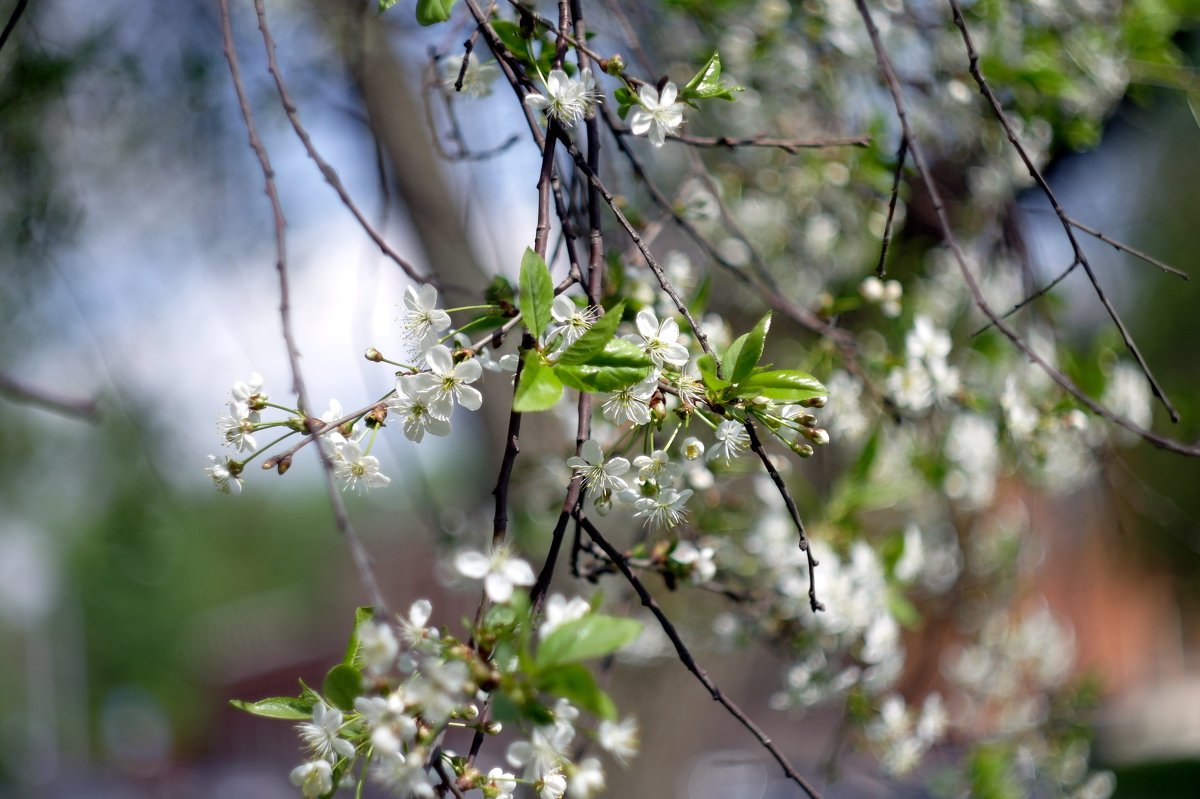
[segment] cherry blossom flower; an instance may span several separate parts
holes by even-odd
[[[562,799],[567,789],[567,780],[560,770],[557,769],[545,775],[535,784],[535,788],[538,792],[539,799]]]
[[[493,602],[502,603],[509,601],[516,585],[526,586],[534,584],[535,577],[530,565],[523,560],[513,557],[507,549],[499,546],[490,556],[479,552],[469,551],[461,553],[455,559],[455,567],[462,575],[471,579],[482,579],[488,596]]]
[[[334,475],[345,482],[344,488],[350,488],[361,492],[371,488],[383,487],[391,483],[391,478],[379,472],[379,462],[376,457],[363,454],[359,441],[347,441],[338,448],[334,466]]]
[[[590,439],[582,443],[580,456],[573,456],[565,463],[576,472],[582,475],[585,487],[596,493],[618,492],[627,489],[626,481],[620,476],[628,472],[630,467],[629,461],[622,457],[614,457],[605,462],[600,444]]]
[[[605,778],[600,761],[593,757],[588,757],[579,762],[571,771],[568,783],[569,795],[574,799],[588,799],[603,790],[605,786]]]
[[[656,450],[649,456],[643,455],[636,457],[633,464],[638,470],[638,479],[642,482],[653,481],[660,486],[669,485],[682,474],[682,467],[678,464],[671,462],[669,456],[665,450]]]
[[[227,462],[221,463],[214,455],[209,455],[210,466],[205,469],[206,474],[212,479],[216,487],[220,492],[236,496],[241,494],[243,486],[243,480],[232,472]]]
[[[401,632],[401,638],[406,646],[416,649],[424,649],[439,638],[438,629],[426,627],[432,614],[432,603],[427,599],[419,599],[411,605],[407,618],[401,617],[399,621]]]
[[[653,373],[642,382],[616,392],[603,404],[603,414],[615,424],[620,424],[627,421],[637,425],[649,424],[651,418],[649,402],[658,387],[658,375]]]
[[[544,725],[534,728],[528,740],[519,740],[510,744],[506,753],[506,758],[509,764],[515,767],[523,767],[527,777],[540,778],[556,769],[566,756],[574,734],[574,729],[568,725],[564,727]]]
[[[430,373],[421,373],[410,378],[419,392],[426,394],[431,407],[448,400],[457,403],[470,410],[478,410],[482,403],[482,397],[479,391],[468,384],[477,381],[482,374],[482,368],[476,360],[469,358],[455,365],[449,347],[439,344],[429,348],[425,355],[425,360],[430,369]]]
[[[728,462],[739,456],[750,447],[749,436],[743,424],[734,420],[724,420],[719,424],[714,432],[715,444],[708,454],[708,460],[720,459]]]
[[[319,701],[313,706],[311,722],[303,722],[296,726],[304,743],[316,757],[333,761],[338,757],[353,757],[355,748],[350,741],[340,737],[340,729],[343,719],[341,711]]]
[[[254,422],[251,418],[252,414],[244,402],[230,401],[227,406],[228,410],[218,416],[217,425],[226,444],[235,448],[239,453],[244,451],[257,449],[257,444],[253,436],[254,429]]]
[[[646,524],[662,529],[674,527],[680,523],[686,515],[686,503],[693,493],[691,489],[680,491],[672,489],[663,489],[654,497],[645,497],[637,500],[635,504],[637,510],[634,514],[635,518],[644,518]]]
[[[640,346],[658,367],[667,364],[676,368],[681,368],[686,365],[689,358],[687,348],[678,341],[680,334],[678,323],[674,319],[669,317],[660,322],[652,309],[644,309],[636,315],[636,325],[639,336],[629,336],[627,339]]]
[[[687,460],[694,461],[703,456],[705,449],[704,443],[695,437],[688,437],[682,443],[682,450]]]
[[[437,397],[431,392],[423,392],[416,380],[416,376],[407,375],[396,378],[396,395],[389,400],[389,409],[402,419],[404,434],[410,440],[416,443],[421,442],[426,433],[438,436],[447,436],[451,430],[449,419],[453,406],[448,396]]]
[[[240,403],[248,408],[250,421],[257,423],[260,419],[258,412],[268,398],[263,389],[264,381],[260,373],[254,372],[248,381],[236,381],[231,388],[231,396],[234,402]]]
[[[516,789],[516,784],[515,775],[505,772],[501,767],[494,767],[488,772],[487,779],[488,786],[496,791],[494,799],[513,799],[513,795]]]
[[[317,799],[333,790],[332,775],[332,767],[328,761],[323,759],[307,762],[294,768],[290,775],[291,783],[301,788],[303,799]]]
[[[597,730],[597,741],[601,748],[613,755],[623,765],[627,765],[630,759],[638,754],[639,744],[639,736],[637,720],[631,716],[619,722],[602,721]]]
[[[595,89],[595,82],[590,69],[584,68],[577,79],[570,79],[562,69],[551,70],[549,77],[544,80],[544,93],[532,92],[525,97],[525,105],[538,110],[545,110],[547,114],[565,125],[571,126],[592,114],[599,97]]]
[[[412,799],[427,799],[436,795],[430,782],[431,777],[426,772],[423,765],[427,754],[423,749],[415,749],[406,756],[398,752],[381,751],[376,759],[377,765],[374,774],[377,780],[397,794]]]
[[[670,559],[689,568],[689,577],[693,583],[701,584],[710,580],[715,576],[716,566],[713,559],[714,553],[714,547],[698,547],[690,541],[683,540],[678,542],[671,552]]]
[[[631,110],[629,118],[631,130],[636,135],[648,134],[651,141],[655,147],[661,147],[668,134],[675,135],[683,121],[684,103],[676,102],[678,93],[676,85],[669,81],[663,88],[661,93],[653,86],[646,84],[640,87],[638,94],[639,104]]]
[[[588,602],[579,596],[567,600],[562,594],[553,594],[547,600],[544,607],[543,621],[538,630],[538,639],[543,639],[560,626],[568,622],[577,620],[587,615],[591,608]]]
[[[596,309],[592,307],[579,308],[568,296],[560,294],[552,301],[551,314],[552,320],[557,323],[546,333],[546,340],[551,341],[557,336],[562,336],[558,347],[565,349],[570,346],[583,336],[596,320],[598,313]]]
[[[383,674],[390,670],[399,652],[399,645],[394,633],[389,625],[367,620],[361,626],[358,633],[359,653],[365,670],[374,674]]]
[[[417,352],[424,352],[430,347],[437,344],[438,334],[449,327],[451,322],[449,315],[445,311],[435,308],[438,299],[436,287],[426,284],[418,288],[411,286],[406,287],[401,313],[398,318],[402,332],[412,340]]]

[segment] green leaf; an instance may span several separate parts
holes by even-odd
[[[776,370],[754,373],[739,383],[738,394],[744,396],[764,396],[768,398],[785,402],[798,402],[827,395],[828,391],[824,385],[807,373],[793,370]]]
[[[717,360],[711,353],[706,353],[697,360],[698,367],[701,373],[701,377],[703,382],[710,392],[717,393],[730,385],[729,381],[721,377],[717,377]]]
[[[604,346],[603,350],[591,358],[587,363],[578,365],[559,364],[554,367],[554,371],[563,384],[582,392],[598,392],[617,391],[644,380],[652,368],[652,362],[643,352],[630,342],[621,339],[613,338]]]
[[[400,0],[379,0],[378,5],[378,10],[380,14],[388,10],[397,4]]]
[[[323,685],[324,695],[333,706],[348,711],[354,709],[354,699],[362,693],[362,673],[356,668],[345,663],[336,665],[330,669],[325,678]]]
[[[544,259],[531,249],[527,248],[521,262],[519,283],[520,287],[519,307],[528,330],[537,339],[550,321],[550,311],[554,296],[552,279]]]
[[[550,366],[544,363],[541,354],[533,350],[528,350],[523,357],[523,365],[514,398],[513,410],[522,413],[548,410],[556,405],[562,396],[563,384]]]
[[[449,20],[456,0],[417,0],[416,11],[416,21],[423,26],[428,26]]]
[[[304,720],[311,719],[313,703],[300,698],[288,697],[273,697],[253,702],[238,700],[230,700],[231,706],[260,717],[290,720]]]
[[[587,363],[602,352],[614,335],[621,320],[624,309],[624,300],[607,311],[605,315],[596,321],[589,330],[559,356],[557,363],[569,365],[579,365]]]
[[[697,74],[684,86],[680,94],[684,100],[701,99],[724,99],[730,101],[734,101],[733,92],[743,91],[743,87],[726,85],[721,79],[721,63],[719,53],[715,52]]]
[[[364,606],[356,608],[354,624],[343,661],[346,665],[355,666],[361,666],[361,660],[359,656],[360,640],[359,635],[362,625],[374,617],[374,606]]]
[[[611,698],[597,685],[591,672],[580,663],[566,665],[549,670],[540,674],[537,683],[539,689],[548,693],[568,699],[573,704],[603,719],[612,720],[617,719],[617,709]]]
[[[625,85],[616,89],[613,95],[618,104],[618,114],[621,119],[625,119],[630,108],[639,103],[636,94]]]
[[[735,384],[740,383],[748,377],[762,356],[766,337],[771,321],[771,312],[768,312],[755,326],[751,331],[735,340],[726,351],[722,363],[726,371],[725,378]]]
[[[634,640],[642,630],[642,624],[635,620],[593,613],[576,620],[562,624],[543,641],[538,649],[535,661],[539,672],[566,664],[603,656],[613,653]]]

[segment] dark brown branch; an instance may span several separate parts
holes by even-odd
[[[880,255],[876,270],[877,276],[881,278],[885,276],[886,270],[886,257],[891,240],[895,213],[899,195],[899,191],[908,150],[908,140],[903,136],[897,154],[897,163],[888,208],[884,232],[882,237]]]
[[[1060,205],[1050,186],[1021,143],[1000,103],[982,74],[979,64],[979,56],[975,48],[958,0],[948,0],[953,11],[954,21],[960,32],[967,51],[970,73],[998,119],[1008,139],[1020,157],[1028,172],[1046,197],[1060,221],[1073,250],[1074,256],[1086,273],[1098,298],[1120,333],[1126,347],[1134,357],[1149,382],[1153,392],[1167,410],[1172,422],[1179,422],[1179,414],[1159,384],[1116,309],[1112,305],[1102,288],[1087,258],[1074,234],[1072,221]]]
[[[380,249],[382,253],[392,260],[414,281],[437,283],[436,276],[423,277],[416,268],[392,248],[361,211],[351,197],[334,168],[320,155],[299,118],[296,105],[291,99],[277,62],[275,43],[269,29],[263,0],[254,0],[259,25],[267,55],[268,69],[273,78],[283,107],[288,119],[310,158],[314,161],[325,180],[331,186],[365,232]]]
[[[2,32],[0,32],[0,50],[1,52],[26,9],[28,4],[28,0],[18,0]]]
[[[909,122],[902,88],[880,39],[879,33],[864,0],[854,0],[865,25],[885,83],[890,92],[903,133],[909,140],[914,167],[931,200],[940,230],[952,253],[974,302],[1004,336],[1028,359],[1044,371],[1052,380],[1089,410],[1112,423],[1137,435],[1151,444],[1167,451],[1190,456],[1200,456],[1200,445],[1188,445],[1176,440],[1158,435],[1111,411],[1089,396],[1070,378],[1043,358],[989,305],[967,263],[966,257],[950,223],[943,201],[923,152]]]
[[[835,137],[799,139],[773,138],[764,133],[749,137],[705,137],[682,134],[672,134],[667,136],[667,140],[699,148],[714,148],[735,149],[743,147],[755,147],[776,148],[793,155],[804,149],[840,147],[848,146],[857,147],[868,147],[872,139],[868,136]],[[624,136],[634,136],[632,130],[622,124],[613,127],[615,133]]]
[[[806,555],[810,587],[809,586],[810,607],[815,612],[824,611],[825,607],[817,598],[815,587],[815,568],[820,564],[815,559],[801,518],[797,506],[781,476],[763,447],[752,422],[748,417],[745,421],[745,428],[749,436],[751,448],[760,459],[784,501],[786,507],[799,535],[799,547]]]
[[[40,407],[53,412],[94,422],[99,420],[100,416],[97,399],[77,399],[61,397],[40,389],[33,388],[20,383],[5,375],[0,374],[0,394],[6,395],[11,400]]]
[[[259,162],[272,212],[276,252],[276,270],[278,275],[280,295],[280,315],[283,337],[293,377],[293,387],[302,413],[306,415],[310,432],[315,432],[322,423],[308,416],[310,407],[299,361],[299,354],[292,331],[285,228],[286,223],[274,178],[274,173],[266,149],[259,136],[241,76],[227,0],[217,0],[218,4],[224,51],[251,149]],[[370,559],[348,515],[342,496],[335,483],[332,459],[323,447],[317,447],[336,526],[347,542],[361,583],[373,605],[382,613],[387,607],[370,565]]]
[[[728,698],[699,665],[672,623],[638,577],[632,570],[621,553],[606,539],[589,519],[579,514],[580,523],[589,536],[618,568],[626,580],[638,595],[643,606],[650,610],[673,645],[682,664],[707,690],[713,699],[719,704],[756,738],[779,765],[787,777],[798,785],[812,799],[819,799],[820,795],[795,768],[766,734],[742,711],[738,705]]]
[[[1088,226],[1073,218],[1068,218],[1069,222],[1072,226],[1120,251],[1125,252],[1165,272],[1186,280],[1190,279],[1188,274],[1165,263],[1144,252],[1134,248],[1110,237],[1098,230]]]

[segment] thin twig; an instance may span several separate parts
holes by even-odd
[[[1188,445],[1174,439],[1161,436],[1108,409],[1085,393],[1075,382],[1037,353],[1015,330],[1010,327],[988,303],[967,263],[966,257],[950,223],[945,207],[919,142],[915,137],[909,121],[902,88],[880,39],[878,30],[864,0],[854,0],[865,25],[883,77],[891,95],[903,133],[909,140],[915,169],[931,200],[940,230],[952,253],[975,304],[1026,358],[1043,370],[1052,380],[1089,410],[1112,423],[1137,435],[1152,445],[1170,452],[1190,456],[1200,456],[1200,445]]]
[[[887,252],[891,241],[895,213],[899,195],[899,191],[908,150],[908,139],[902,136],[896,157],[897,161],[881,245],[880,255],[876,271],[877,276],[881,278],[885,277]]]
[[[28,4],[28,0],[18,0],[2,32],[0,32],[0,51],[2,51],[21,17],[25,11]]]
[[[667,140],[699,148],[712,148],[735,149],[743,147],[755,147],[776,148],[793,155],[804,149],[843,147],[868,147],[873,140],[868,136],[831,137],[804,139],[794,139],[771,137],[764,133],[748,137],[705,137],[682,134],[669,134]],[[635,136],[628,126],[618,125],[613,128],[614,132],[622,136]]]
[[[284,110],[296,134],[328,184],[335,190],[341,201],[351,213],[364,231],[380,249],[382,253],[392,260],[414,281],[436,283],[436,276],[422,276],[414,266],[390,246],[354,202],[335,169],[320,155],[299,118],[297,108],[288,91],[276,59],[276,47],[267,22],[264,0],[253,0],[267,56],[268,69],[274,80]]]
[[[763,447],[752,422],[748,417],[744,423],[750,439],[750,447],[760,459],[784,501],[790,516],[799,533],[799,548],[806,554],[810,585],[809,589],[810,605],[813,612],[824,611],[825,607],[817,598],[815,586],[815,568],[820,564],[815,559],[801,518],[797,506],[781,476]]]
[[[1076,260],[1048,283],[1042,287],[1032,292],[1023,299],[1015,304],[1001,315],[1002,318],[1007,319],[1020,310],[1050,292],[1063,281],[1079,266],[1080,262]],[[989,322],[974,332],[972,336],[973,338],[992,328],[994,323]]]
[[[315,431],[322,423],[308,416],[310,407],[299,361],[299,354],[291,327],[286,241],[286,223],[274,178],[274,173],[266,149],[259,136],[241,76],[235,45],[227,0],[218,0],[224,54],[229,65],[231,77],[251,148],[259,162],[272,212],[276,250],[276,269],[279,281],[282,334],[293,377],[293,388],[310,431]],[[323,447],[317,447],[336,526],[347,542],[360,580],[370,600],[380,613],[387,608],[370,565],[370,559],[348,515],[342,496],[335,483],[332,459]]]
[[[948,0],[953,11],[954,21],[960,32],[967,51],[970,73],[998,119],[1008,139],[1015,149],[1030,175],[1044,194],[1059,218],[1074,254],[1087,275],[1099,300],[1118,329],[1126,346],[1147,378],[1153,392],[1167,410],[1172,422],[1179,422],[1179,414],[1158,382],[1121,318],[1103,290],[1087,258],[1074,234],[1072,221],[1060,205],[1050,186],[1021,143],[1002,106],[982,74],[979,62],[979,57],[968,29],[958,0]]]
[[[1191,279],[1188,274],[1165,263],[1144,252],[1134,248],[1110,237],[1098,230],[1088,226],[1073,218],[1068,218],[1069,223],[1074,227],[1091,236],[1111,246],[1119,251],[1125,252],[1165,272],[1187,280]]]
[[[97,399],[77,399],[58,396],[40,389],[27,386],[3,374],[0,374],[0,393],[15,401],[40,407],[53,412],[94,422],[100,419]]]
[[[728,698],[699,665],[670,620],[641,581],[629,566],[624,557],[600,532],[590,520],[579,513],[578,517],[586,533],[605,553],[616,566],[639,597],[643,606],[650,610],[673,645],[681,662],[708,691],[712,698],[720,704],[752,734],[780,766],[787,777],[801,787],[811,799],[819,799],[820,795],[795,768],[765,733],[742,711],[738,705]]]

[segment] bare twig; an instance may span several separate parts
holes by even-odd
[[[94,422],[99,420],[100,414],[97,399],[78,399],[62,397],[38,388],[34,388],[20,383],[8,376],[0,373],[0,393],[15,401],[40,407],[53,412]]]
[[[761,728],[750,719],[738,705],[728,698],[699,665],[672,623],[638,577],[629,566],[621,552],[606,539],[590,520],[579,513],[578,517],[586,533],[605,553],[616,566],[639,597],[643,606],[650,610],[673,645],[680,661],[708,691],[712,698],[749,731],[781,767],[785,775],[799,786],[812,799],[819,799],[819,794],[795,768]]]
[[[900,186],[908,150],[908,141],[906,137],[902,137],[896,158],[897,162],[888,208],[884,232],[882,237],[880,255],[876,271],[877,276],[881,278],[885,276],[887,252],[891,241],[895,213],[898,200]]]
[[[1144,252],[1134,248],[1110,237],[1098,230],[1088,226],[1073,218],[1068,218],[1069,223],[1074,227],[1091,236],[1111,246],[1119,251],[1125,252],[1165,272],[1186,280],[1190,279],[1188,274],[1165,263]]]
[[[4,47],[28,5],[28,0],[18,0],[2,32],[0,32],[0,52]]]
[[[273,78],[283,107],[288,119],[310,158],[314,161],[325,180],[331,186],[365,232],[387,257],[394,261],[413,281],[437,283],[435,276],[422,276],[412,264],[392,248],[361,211],[348,192],[335,169],[320,155],[299,118],[297,108],[288,91],[276,59],[276,47],[267,22],[264,0],[254,0],[258,23],[266,51],[269,71]]]
[[[810,607],[815,612],[823,611],[825,607],[817,598],[815,586],[815,568],[820,564],[814,558],[799,511],[781,476],[763,447],[751,420],[748,417],[745,421],[745,427],[749,436],[751,448],[758,456],[783,499],[789,514],[799,534],[799,547],[806,555],[810,587],[809,586]]]
[[[1044,286],[1032,292],[1023,299],[1015,304],[1000,316],[1006,319],[1051,291],[1064,280],[1078,267],[1080,262],[1076,260]],[[974,332],[971,337],[977,336],[992,328],[993,323],[989,322]]]
[[[1095,274],[1073,231],[1074,226],[1071,219],[1062,208],[1048,183],[1023,146],[996,96],[983,76],[979,63],[979,57],[968,29],[958,0],[948,0],[953,11],[954,21],[961,34],[969,60],[969,71],[994,112],[1004,131],[1031,176],[1048,200],[1061,222],[1076,259],[1085,271],[1099,300],[1118,329],[1126,346],[1149,381],[1152,391],[1168,412],[1172,422],[1179,422],[1179,414],[1159,384],[1120,316],[1101,287]]]
[[[804,139],[794,139],[771,137],[764,133],[749,137],[705,137],[682,134],[673,134],[666,136],[668,140],[695,147],[733,149],[748,147],[775,148],[794,155],[803,149],[826,148],[850,146],[855,147],[868,147],[871,143],[870,136],[827,137]],[[624,136],[636,135],[625,125],[616,125],[613,129],[615,133]]]
[[[320,427],[321,422],[308,416],[310,408],[291,324],[286,242],[286,223],[274,178],[274,173],[266,149],[259,136],[241,76],[230,18],[228,0],[217,0],[222,32],[224,54],[229,65],[231,77],[251,148],[259,162],[272,212],[276,250],[276,266],[279,282],[282,333],[292,372],[294,389],[301,412],[305,413],[310,433]],[[370,559],[349,517],[342,496],[335,483],[332,460],[323,447],[317,447],[337,529],[347,541],[360,581],[370,600],[380,612],[387,608],[370,565]]]

